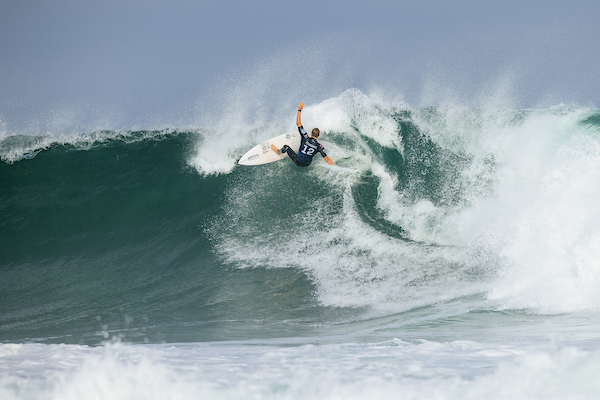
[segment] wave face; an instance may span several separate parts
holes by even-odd
[[[255,143],[293,129],[294,115],[265,124],[241,124],[230,119],[198,128],[28,136],[4,132],[0,140],[0,201],[2,249],[0,253],[0,340],[96,344],[113,337],[135,342],[182,342],[311,335],[330,330],[353,329],[367,322],[402,315],[414,322],[445,308],[491,313],[524,311],[529,315],[583,312],[600,308],[598,285],[600,274],[600,115],[596,110],[564,106],[540,110],[485,109],[454,106],[418,108],[349,90],[339,96],[305,108],[305,127],[317,125],[324,133],[321,141],[338,166],[330,167],[317,158],[310,168],[300,169],[287,160],[257,167],[236,167],[236,160]]]

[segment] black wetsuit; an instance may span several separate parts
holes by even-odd
[[[295,153],[289,146],[285,145],[282,149],[282,151],[287,153],[288,155],[298,166],[303,167],[309,166],[312,161],[314,155],[318,152],[324,157],[327,156],[322,145],[318,143],[318,141],[307,133],[301,125],[298,129],[301,136],[301,142],[298,154]]]

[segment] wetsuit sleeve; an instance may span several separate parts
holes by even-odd
[[[305,130],[301,124],[298,128],[300,134],[303,138],[307,139],[309,138],[308,134]]]
[[[324,150],[324,148],[320,143],[319,146],[318,150],[321,154],[326,162],[330,165],[335,165],[335,164],[326,154]]]
[[[324,149],[324,145],[323,147],[320,143],[319,145],[318,152],[320,152],[323,157],[323,158],[327,157],[327,155]]]

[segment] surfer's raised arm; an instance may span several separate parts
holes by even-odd
[[[300,103],[299,108],[298,106],[297,121],[297,127],[301,128],[300,127],[302,126],[301,121],[301,112],[303,108],[303,103]]]

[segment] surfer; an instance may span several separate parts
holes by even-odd
[[[334,163],[326,154],[324,148],[317,140],[320,134],[320,130],[317,128],[312,129],[310,137],[301,124],[301,112],[303,108],[303,103],[300,103],[297,115],[297,125],[301,138],[301,143],[297,154],[293,149],[287,145],[285,145],[279,150],[273,145],[271,145],[272,150],[280,154],[287,153],[290,158],[294,161],[297,166],[304,167],[309,166],[312,161],[314,154],[315,156],[318,151],[329,165],[334,165]]]

